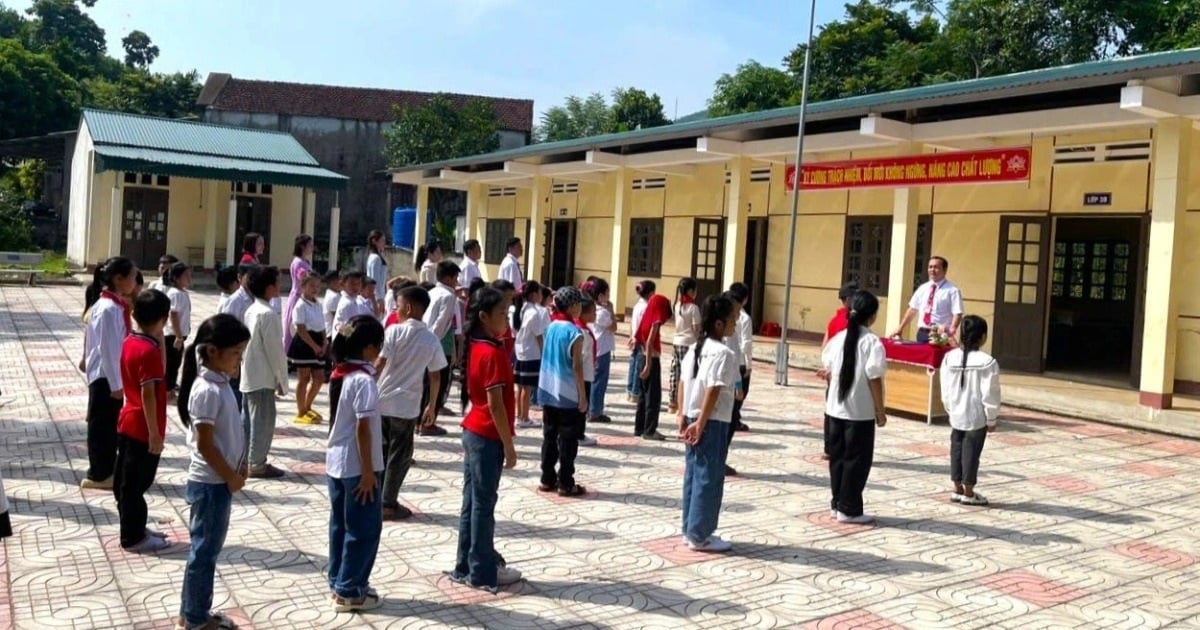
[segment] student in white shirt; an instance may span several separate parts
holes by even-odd
[[[516,289],[520,292],[524,283],[523,275],[518,260],[523,254],[522,240],[516,237],[510,237],[506,243],[506,248],[507,252],[499,267],[498,278],[511,282]]]
[[[312,407],[315,399],[324,382],[324,369],[327,361],[328,349],[325,333],[325,322],[321,304],[317,298],[322,278],[316,272],[307,272],[300,281],[300,297],[293,306],[290,321],[293,331],[287,352],[288,363],[296,369],[298,378],[296,388],[297,414],[293,422],[306,425],[319,424],[324,418]]]
[[[451,381],[451,367],[455,362],[455,337],[462,332],[462,322],[458,316],[457,279],[461,270],[454,261],[442,260],[437,267],[437,283],[430,292],[430,306],[424,315],[423,320],[432,333],[438,338],[447,361],[440,374],[440,385],[438,389],[431,388],[431,383],[427,379],[428,398],[437,399],[437,408],[440,412],[445,406]],[[418,427],[418,433],[423,436],[446,436],[447,430],[435,424]]]
[[[343,326],[356,316],[361,315],[369,315],[373,313],[364,309],[363,304],[359,299],[363,288],[364,274],[360,271],[349,271],[342,274],[341,286],[342,290],[332,324],[333,329],[331,335],[335,340]],[[333,360],[338,361],[336,355]]]
[[[460,288],[469,288],[475,279],[482,279],[479,263],[482,253],[480,242],[475,239],[470,239],[464,243],[463,249],[465,257],[462,263],[458,283]]]
[[[697,284],[694,278],[686,277],[679,281],[673,307],[674,313],[673,358],[671,368],[670,385],[668,397],[668,411],[674,414],[677,410],[677,398],[682,360],[690,348],[697,340],[700,322],[700,310],[695,301]]]
[[[191,300],[187,289],[191,287],[192,276],[190,267],[186,263],[176,262],[168,270],[164,279],[165,292],[170,301],[171,306],[169,318],[163,330],[167,360],[166,371],[166,384],[169,393],[173,395],[178,390],[178,375],[182,360],[184,346],[191,329]]]
[[[418,274],[418,281],[422,283],[430,282],[435,284],[438,280],[437,275],[438,273],[437,268],[443,257],[443,250],[441,244],[436,241],[433,241],[427,244],[419,246],[414,258],[414,269]]]
[[[375,363],[380,391],[380,410],[383,424],[385,465],[382,483],[383,519],[388,520],[409,518],[413,512],[398,502],[398,494],[413,461],[414,437],[417,425],[434,425],[438,405],[435,397],[429,397],[422,409],[422,386],[424,377],[429,379],[429,388],[435,392],[440,386],[441,370],[448,365],[440,341],[421,320],[430,304],[429,292],[419,286],[411,285],[397,291],[396,304],[397,323],[386,328],[383,347]]]
[[[732,431],[731,422],[736,393],[734,386],[740,378],[736,356],[722,341],[736,325],[736,306],[725,296],[711,296],[705,301],[698,339],[686,354],[682,369],[682,382],[677,399],[679,438],[685,445],[685,468],[682,503],[684,536],[690,549],[705,552],[722,552],[731,549],[730,543],[715,535],[723,496],[725,461],[728,454],[728,442],[726,435]]]
[[[514,336],[515,370],[515,382],[517,386],[516,407],[516,427],[521,428],[533,428],[539,424],[529,418],[533,390],[537,388],[541,365],[543,337],[546,327],[540,313],[538,305],[541,299],[541,287],[536,281],[530,281],[521,287],[510,308],[511,326]]]
[[[117,455],[117,429],[119,413],[123,405],[123,381],[120,363],[124,339],[131,331],[129,304],[124,296],[130,294],[136,282],[137,266],[127,258],[113,257],[96,269],[93,282],[85,291],[85,311],[89,313],[84,335],[84,370],[88,382],[87,425],[87,446],[89,467],[80,487],[98,489],[112,489]]]
[[[267,462],[276,424],[276,395],[286,395],[289,387],[286,356],[282,344],[282,320],[270,305],[270,300],[279,295],[279,269],[273,266],[257,266],[248,273],[247,288],[255,298],[255,303],[246,311],[245,324],[251,333],[251,340],[243,357],[240,386],[243,397],[243,420],[249,428],[249,474],[251,478],[278,478],[284,476],[285,472]]]
[[[242,264],[237,267],[237,274],[239,286],[229,297],[229,299],[220,304],[218,310],[219,314],[231,314],[240,321],[244,322],[246,311],[255,300],[246,287],[246,280],[250,271],[255,265]]]
[[[825,413],[829,422],[828,448],[832,495],[831,516],[841,523],[870,524],[875,518],[864,513],[862,494],[870,473],[874,448],[876,426],[883,427],[886,423],[883,378],[887,368],[884,348],[880,340],[869,328],[874,323],[879,306],[877,298],[869,292],[860,290],[851,298],[848,328],[834,336],[822,351],[822,365],[832,377],[826,396]]]
[[[973,314],[962,318],[959,331],[959,347],[948,352],[944,358],[940,372],[942,401],[948,413],[951,427],[951,478],[955,488],[950,501],[967,505],[985,506],[989,503],[984,496],[974,491],[981,454],[988,433],[995,431],[1001,402],[1001,395],[998,363],[993,357],[980,349],[987,340],[988,326],[984,319]]]
[[[165,254],[159,258],[157,270],[159,277],[148,285],[147,289],[155,289],[166,294],[166,278],[169,270],[175,263],[180,262],[178,258],[171,254]]]
[[[325,334],[327,340],[331,340],[333,335],[334,329],[333,324],[340,301],[342,289],[342,281],[341,274],[336,270],[330,270],[325,274],[323,278],[327,288],[322,301],[322,306],[325,322]]]
[[[744,401],[749,392],[753,357],[753,324],[751,316],[747,311],[750,298],[750,291],[747,285],[738,281],[731,285],[728,294],[738,308],[738,315],[736,325],[730,343],[737,345],[734,350],[738,357],[741,380],[739,387],[743,394],[735,401],[732,427],[734,431],[748,431],[749,427],[743,422],[741,412]]]
[[[240,284],[236,268],[229,266],[223,266],[216,270],[215,278],[217,285],[221,292],[217,307],[217,313],[226,313],[228,308],[228,304],[234,293],[240,288]]]
[[[627,389],[627,398],[629,403],[635,403],[640,395],[640,380],[638,376],[641,370],[642,361],[641,357],[642,353],[641,349],[636,342],[635,337],[649,300],[656,293],[656,284],[651,280],[643,280],[636,285],[635,290],[639,298],[633,307],[631,313],[631,326],[629,335],[628,346],[631,351],[629,362]]]
[[[378,313],[385,313],[384,307],[385,295],[388,290],[387,286],[388,278],[388,265],[384,256],[386,245],[386,240],[383,232],[379,230],[372,230],[368,236],[367,250],[369,254],[365,265],[366,277],[374,281],[374,291],[363,296],[372,303],[372,310]]]
[[[580,314],[575,323],[583,333],[581,336],[583,344],[581,350],[581,355],[583,362],[583,376],[586,394],[590,396],[596,377],[597,372],[596,357],[597,340],[590,327],[596,320],[598,307],[594,300],[584,294]],[[596,446],[597,439],[586,434],[586,422],[587,418],[585,413],[583,427],[579,440],[579,446]]]
[[[609,298],[609,285],[604,279],[592,276],[584,283],[582,290],[597,304],[596,320],[588,325],[596,340],[596,378],[589,393],[589,409],[588,422],[610,423],[611,419],[605,413],[605,397],[608,386],[613,355],[615,351],[615,336],[616,324]]]

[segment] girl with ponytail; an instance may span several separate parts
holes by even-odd
[[[675,332],[672,339],[673,353],[668,400],[668,412],[675,413],[681,366],[682,361],[690,346],[696,342],[700,326],[700,310],[695,301],[697,286],[696,280],[686,276],[680,280],[677,287],[675,302],[673,303]]]
[[[515,363],[516,383],[518,387],[517,396],[516,419],[518,428],[533,428],[540,425],[529,418],[534,390],[538,385],[538,376],[540,372],[544,334],[548,323],[542,316],[539,306],[541,300],[542,288],[535,280],[524,283],[513,300],[510,310],[511,326],[515,340]]]
[[[983,506],[988,504],[987,499],[975,491],[980,457],[987,435],[996,429],[1001,397],[998,362],[981,349],[988,337],[988,325],[982,317],[969,315],[962,319],[959,328],[959,347],[948,352],[943,360],[940,373],[942,401],[948,413],[951,427],[951,478],[955,488],[950,501],[967,505]]]
[[[442,245],[437,241],[431,241],[429,244],[419,246],[414,258],[414,270],[418,272],[419,276],[419,282],[429,282],[438,283],[437,270],[438,263],[442,260],[443,254]]]
[[[831,376],[831,383],[826,394],[825,416],[829,429],[826,437],[831,479],[832,497],[830,515],[840,523],[865,524],[873,522],[873,517],[864,513],[862,496],[872,464],[876,426],[885,426],[883,377],[886,371],[886,360],[883,344],[870,329],[876,318],[879,302],[871,292],[859,290],[849,299],[848,327],[830,339],[822,351],[822,366]]]
[[[679,437],[685,444],[685,467],[682,502],[684,535],[689,548],[697,551],[712,552],[729,551],[731,544],[715,535],[722,500],[736,383],[740,380],[739,363],[735,353],[722,341],[734,331],[738,312],[732,301],[723,296],[709,296],[704,303],[697,340],[685,355],[681,370],[682,382],[675,402],[678,409]]]
[[[589,403],[588,422],[611,423],[611,419],[605,414],[605,398],[610,376],[612,359],[615,351],[615,338],[616,322],[609,297],[609,285],[602,277],[590,276],[581,287],[582,292],[596,303],[595,321],[589,323],[588,326],[595,338],[596,350],[596,375],[589,393]]]

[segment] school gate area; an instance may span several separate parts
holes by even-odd
[[[1145,410],[1171,408],[1173,394],[1200,394],[1200,292],[1190,280],[1200,269],[1200,259],[1188,254],[1200,246],[1200,133],[1193,127],[1200,114],[1200,48],[1111,60],[817,103],[810,106],[805,148],[806,187],[800,198],[792,287],[785,287],[798,108],[788,108],[515,149],[397,170],[393,180],[418,186],[418,206],[425,209],[430,187],[456,188],[468,192],[468,237],[482,240],[490,278],[494,277],[509,236],[525,238],[529,276],[559,284],[578,282],[592,273],[610,279],[617,309],[631,308],[638,279],[655,278],[661,291],[670,293],[679,277],[696,277],[702,296],[742,279],[752,287],[755,322],[782,322],[785,290],[791,290],[790,334],[819,340],[841,284],[850,279],[881,296],[880,333],[896,327],[932,253],[950,260],[949,278],[963,291],[967,312],[984,316],[993,326],[988,348],[1007,369],[1083,379],[1135,390]],[[1023,177],[1003,183],[977,183],[999,166],[927,168],[837,175],[806,173],[834,161],[933,159],[950,153],[1028,150]],[[417,241],[428,231],[418,211]]]

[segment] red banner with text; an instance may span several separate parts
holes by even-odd
[[[1031,147],[1010,147],[1005,148],[921,155],[803,164],[801,185],[804,190],[819,190],[876,187],[903,187],[929,185],[953,185],[1028,181],[1030,177]],[[795,190],[795,165],[787,165],[786,185],[788,191]]]

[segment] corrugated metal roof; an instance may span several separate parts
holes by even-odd
[[[344,189],[349,178],[317,166],[312,166],[151,149],[110,145],[96,145],[94,149],[96,158],[95,165],[96,172],[115,170],[229,181],[242,181],[287,186],[333,189]]]
[[[1103,85],[1133,79],[1145,79],[1181,73],[1200,72],[1200,48],[1187,49],[1075,64],[1006,75],[939,84],[813,103],[808,106],[808,120],[818,120],[936,105],[945,105],[1027,94],[1055,83],[1057,90]],[[689,137],[738,128],[760,127],[799,119],[800,106],[784,108],[673,124],[661,127],[534,145],[486,154],[394,169],[390,172],[402,172],[468,166],[536,156],[575,152]]]
[[[84,109],[83,118],[94,143],[197,154],[311,166],[319,166],[318,161],[309,154],[294,137],[286,133],[258,130],[89,109]]]

